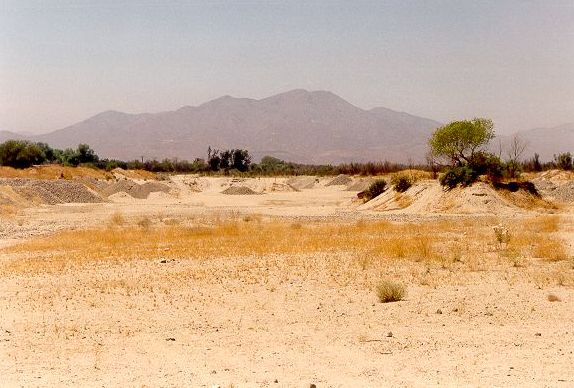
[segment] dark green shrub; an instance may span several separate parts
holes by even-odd
[[[401,193],[406,191],[412,186],[413,182],[413,180],[409,177],[405,175],[400,174],[394,176],[391,181],[391,184],[393,184],[394,190]]]
[[[476,181],[478,177],[472,169],[466,166],[457,166],[449,169],[445,174],[441,176],[439,180],[441,185],[446,187],[450,189],[454,188],[460,184],[460,185],[464,187],[469,186]]]
[[[477,177],[481,175],[487,175],[490,181],[499,181],[503,178],[505,171],[505,166],[500,158],[492,154],[485,152],[478,152],[473,155],[468,164],[468,167],[473,171],[473,175]]]
[[[381,179],[374,182],[370,185],[368,189],[358,194],[358,197],[363,199],[366,201],[368,201],[376,197],[381,194],[385,191],[387,186],[387,182],[386,181]]]

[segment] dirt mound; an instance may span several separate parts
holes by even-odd
[[[352,178],[346,175],[342,174],[336,177],[327,183],[325,186],[347,185],[352,182]]]
[[[298,190],[308,189],[312,189],[318,181],[316,177],[312,176],[296,176],[298,177],[293,177],[288,179],[285,184],[287,184],[294,188]]]
[[[296,192],[301,191],[286,183],[280,183],[274,182],[266,188],[265,191],[272,192]]]
[[[258,193],[247,187],[243,186],[233,186],[226,189],[221,192],[222,194],[231,195],[257,195]]]
[[[153,192],[161,192],[168,193],[170,190],[169,186],[158,182],[147,182],[141,185],[129,179],[122,179],[118,181],[110,184],[101,191],[107,197],[120,192],[124,192],[133,198],[142,199],[148,198],[149,194]]]
[[[360,178],[362,179],[358,179],[350,184],[349,185],[346,189],[346,191],[354,191],[361,192],[367,189],[374,181],[374,179],[370,178]]]
[[[384,193],[359,207],[362,210],[395,211],[406,213],[414,213],[418,214],[433,213],[468,214],[510,214],[522,211],[529,208],[545,207],[541,200],[534,198],[531,194],[521,190],[515,192],[503,191],[499,192],[486,183],[478,183],[466,188],[459,187],[446,191],[435,181],[422,181],[415,184],[404,193],[398,193],[391,189],[387,189]],[[540,201],[539,205],[536,201]]]

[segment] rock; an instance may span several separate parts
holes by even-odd
[[[438,310],[437,308],[436,314],[443,314],[442,310],[439,308]]]
[[[388,332],[387,335],[387,337],[393,337],[393,333],[392,332]]]

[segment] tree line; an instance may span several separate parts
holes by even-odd
[[[488,173],[497,176],[515,177],[522,171],[540,171],[557,168],[567,170],[573,170],[573,159],[571,153],[562,153],[555,156],[552,162],[541,163],[538,153],[530,159],[523,161],[519,160],[524,148],[520,142],[515,142],[506,161],[502,161],[500,157],[486,152],[482,149],[494,136],[490,121],[482,121],[454,122],[437,130],[431,139],[431,151],[426,164],[405,164],[389,162],[344,163],[337,165],[326,164],[322,165],[294,163],[270,156],[264,156],[259,163],[254,163],[248,150],[242,149],[221,150],[208,148],[206,159],[198,158],[192,161],[178,159],[148,160],[139,160],[125,161],[114,159],[100,158],[88,144],[79,144],[76,148],[56,149],[44,143],[38,143],[22,140],[10,140],[0,143],[0,165],[18,168],[26,168],[34,165],[57,164],[68,166],[84,166],[102,169],[109,171],[115,168],[138,169],[159,173],[190,173],[259,176],[312,175],[322,176],[343,174],[370,176],[396,172],[407,169],[417,169],[435,172],[447,172],[455,168],[474,168],[472,175]],[[461,141],[460,136],[467,139]],[[458,170],[463,174],[468,172]]]

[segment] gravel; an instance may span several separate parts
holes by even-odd
[[[147,182],[141,185],[129,179],[123,179],[112,183],[102,189],[102,193],[107,197],[120,192],[124,192],[133,198],[142,199],[148,198],[149,194],[153,192],[162,192],[167,193],[170,191],[170,187],[162,183],[156,182]]]
[[[9,186],[17,193],[26,199],[38,201],[45,204],[76,203],[95,203],[102,202],[102,198],[83,184],[79,182],[64,180],[42,180],[19,178],[7,179],[0,179],[0,185]]]
[[[352,178],[346,175],[342,174],[340,175],[339,175],[326,184],[326,186],[346,185],[352,182]]]
[[[258,193],[247,187],[243,186],[232,186],[222,191],[222,194],[233,195],[258,195]]]

